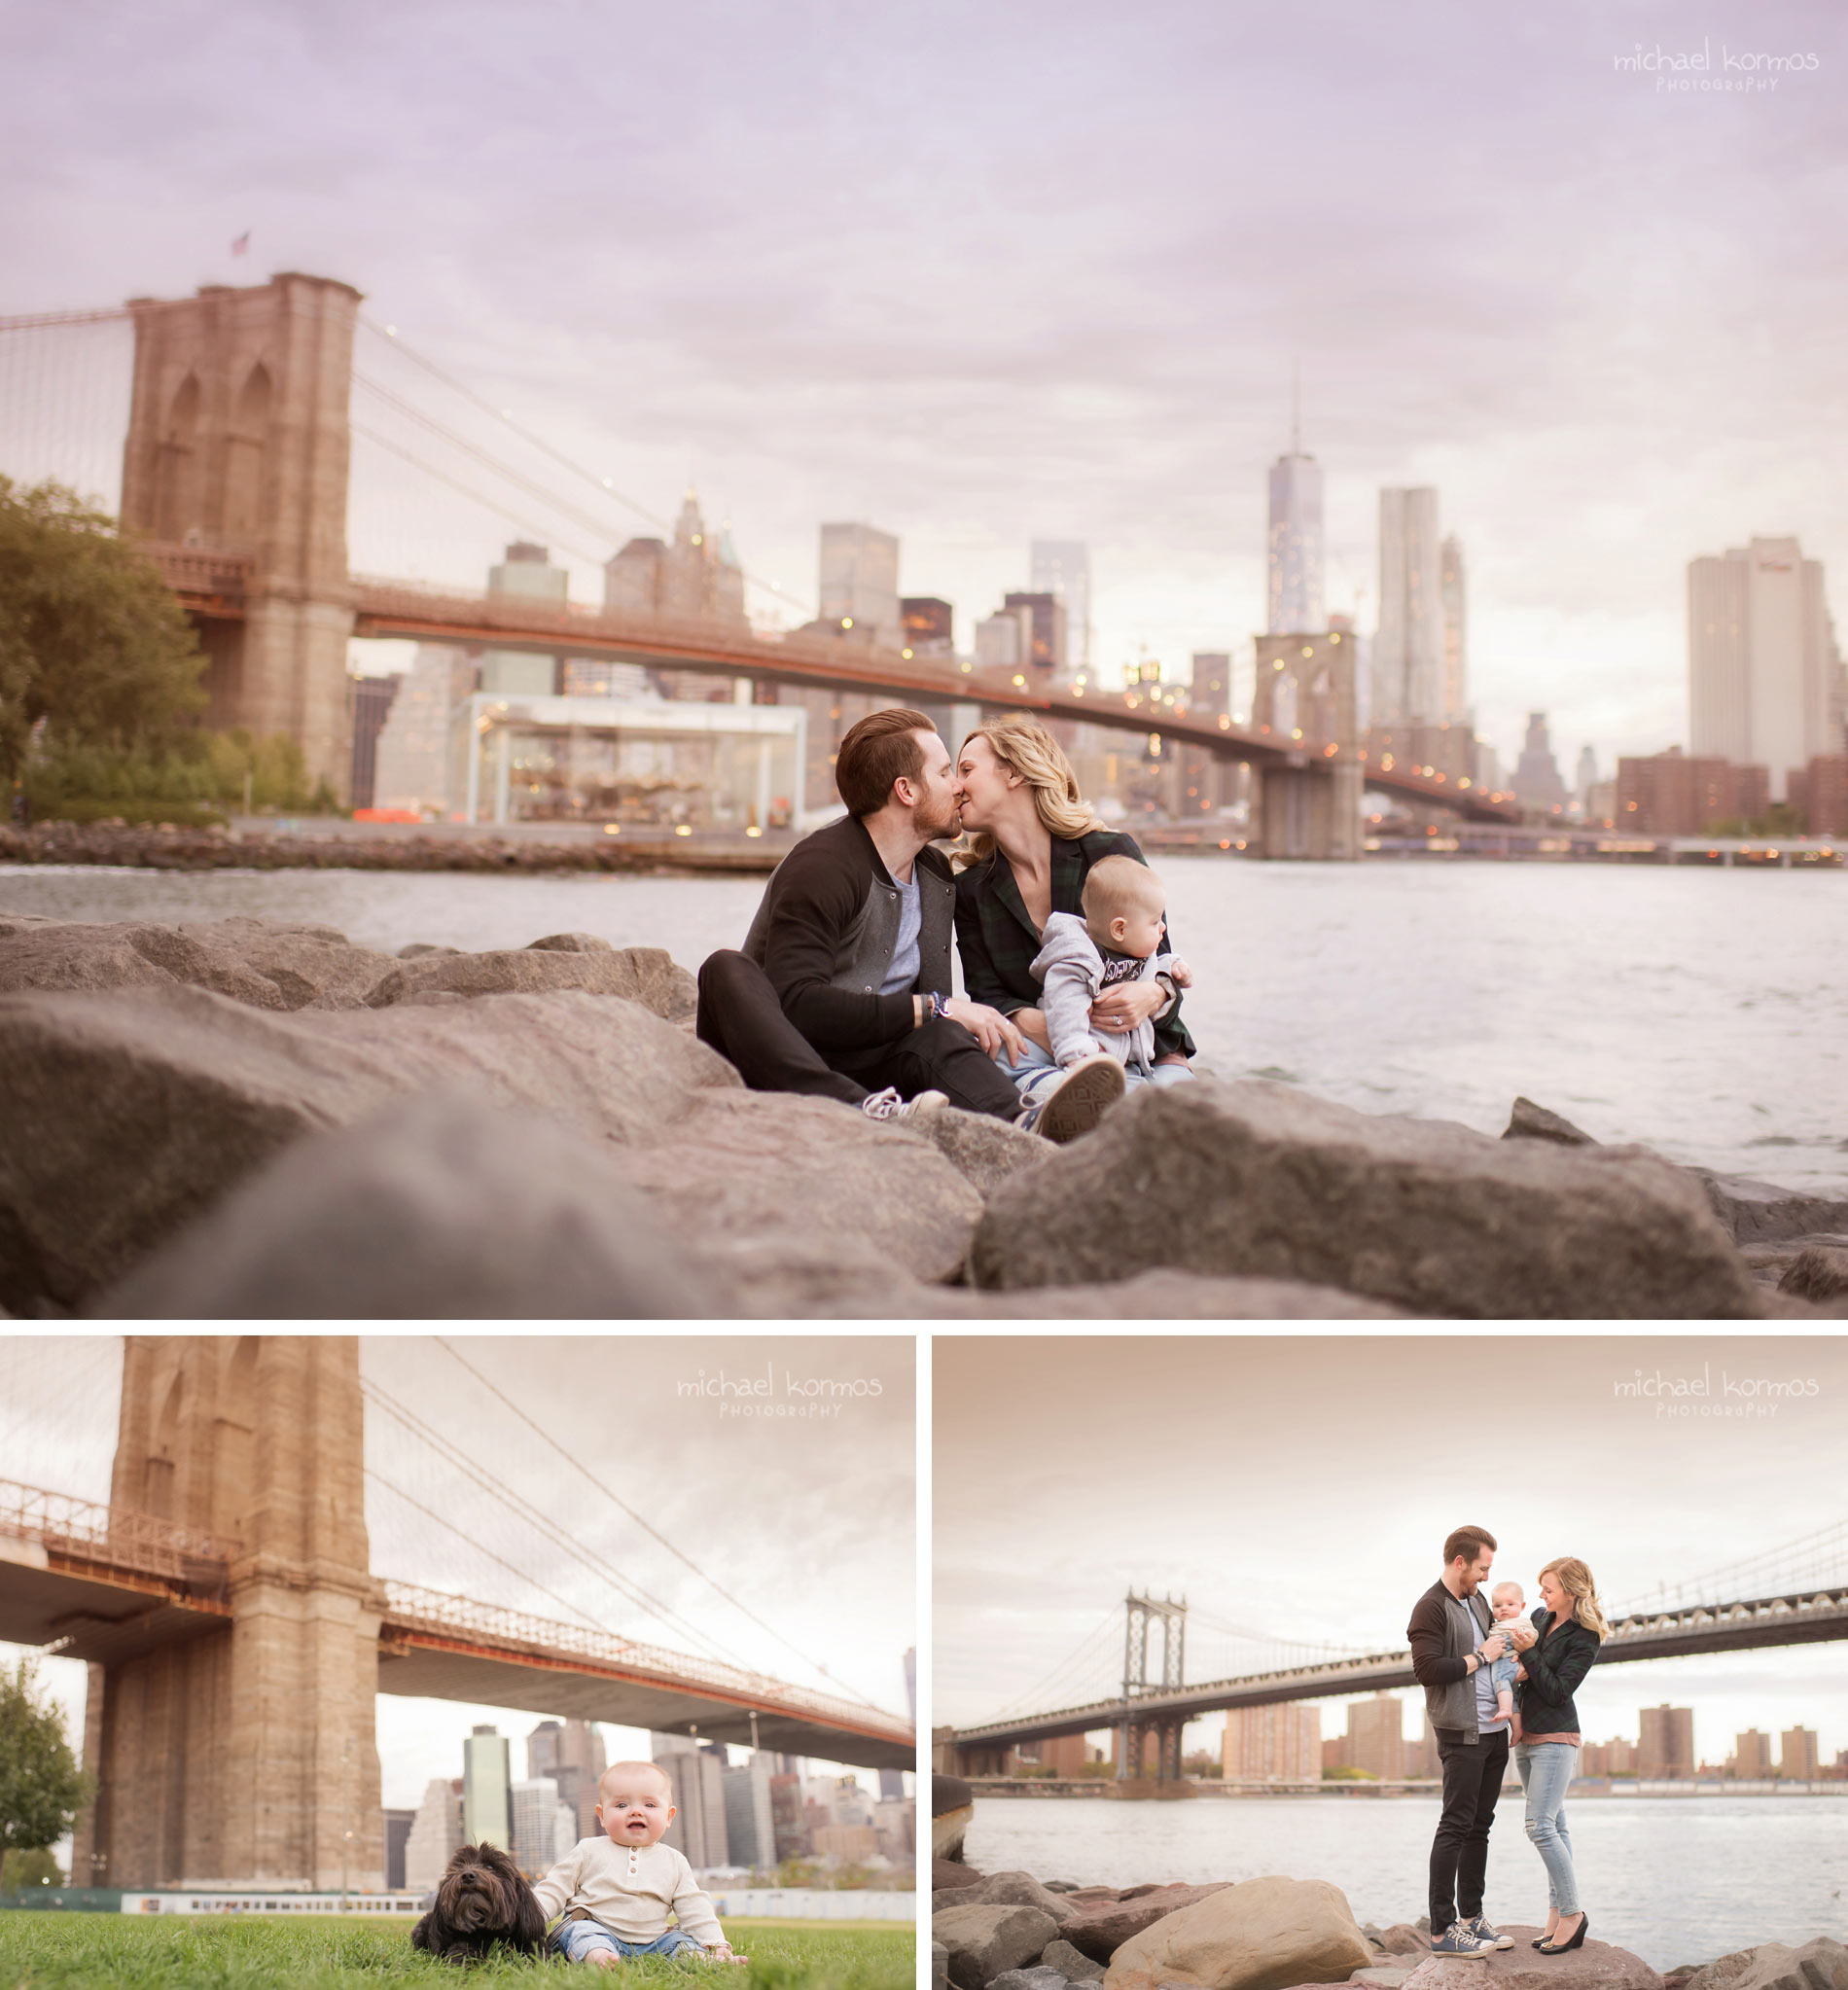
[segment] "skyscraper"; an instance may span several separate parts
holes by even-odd
[[[1402,1701],[1394,1694],[1383,1691],[1349,1705],[1344,1763],[1382,1780],[1399,1780],[1406,1774],[1406,1760]]]
[[[1030,619],[1030,645],[1027,660],[1047,678],[1063,676],[1067,665],[1069,626],[1065,603],[1050,590],[1008,592],[1004,597],[1004,609],[1026,613]]]
[[[1796,538],[1753,539],[1748,547],[1691,560],[1688,571],[1690,754],[1767,766],[1772,800],[1787,800],[1789,775],[1819,755],[1840,750],[1830,711],[1841,661],[1826,601],[1822,562],[1802,558]]]
[[[858,639],[895,648],[902,647],[902,616],[899,601],[899,540],[895,536],[860,522],[824,523],[821,528],[819,583],[819,621],[833,624]]]
[[[1051,592],[1063,605],[1066,621],[1065,659],[1074,671],[1089,672],[1091,657],[1091,625],[1090,582],[1087,546],[1082,541],[1033,541],[1030,547],[1030,588],[1035,593]]]
[[[726,1863],[765,1871],[777,1865],[769,1757],[756,1755],[747,1764],[726,1767],[722,1779],[728,1855]]]
[[[1524,743],[1512,780],[1516,797],[1523,808],[1561,813],[1569,800],[1550,746],[1546,712],[1530,712]]]
[[[652,1759],[669,1778],[678,1814],[663,1835],[663,1841],[679,1849],[696,1870],[720,1867],[729,1865],[724,1787],[725,1750],[720,1744],[702,1744],[687,1736],[657,1733],[652,1736]]]
[[[1677,1708],[1664,1703],[1656,1707],[1640,1709],[1640,1736],[1636,1765],[1638,1777],[1649,1779],[1688,1778],[1695,1772],[1692,1708]]]
[[[1317,1781],[1321,1775],[1322,1743],[1319,1707],[1306,1701],[1229,1710],[1223,1741],[1222,1775],[1228,1781]]]
[[[1325,558],[1322,472],[1313,457],[1300,453],[1293,435],[1292,450],[1277,460],[1268,473],[1267,633],[1317,632],[1325,627]]]
[[[1455,536],[1444,537],[1439,550],[1443,668],[1443,700],[1442,719],[1445,724],[1467,723],[1469,716],[1467,601],[1465,561],[1461,545]]]
[[[512,1850],[511,1776],[510,1744],[492,1725],[477,1726],[464,1744],[463,1843],[489,1843]]]
[[[1781,1744],[1780,1774],[1787,1779],[1814,1781],[1819,1771],[1819,1753],[1818,1736],[1815,1730],[1795,1727],[1782,1733]]]
[[[1444,711],[1442,626],[1437,491],[1429,487],[1381,490],[1379,521],[1380,589],[1378,628],[1373,645],[1371,725],[1440,724]]]

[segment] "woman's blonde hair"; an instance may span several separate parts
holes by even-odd
[[[1038,818],[1051,835],[1071,840],[1105,826],[1081,794],[1075,773],[1060,744],[1044,726],[1025,716],[1010,715],[984,721],[966,736],[963,747],[976,737],[984,739],[1002,766],[1020,775],[1032,791]],[[954,854],[957,869],[967,868],[989,857],[996,847],[992,835],[974,831]]]
[[[1573,1615],[1602,1641],[1610,1635],[1610,1627],[1601,1609],[1591,1572],[1583,1562],[1576,1558],[1558,1558],[1541,1571],[1542,1577],[1551,1574],[1574,1602]]]

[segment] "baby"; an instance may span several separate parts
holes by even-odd
[[[1517,1582],[1510,1581],[1496,1585],[1491,1593],[1491,1608],[1497,1630],[1501,1628],[1505,1646],[1504,1655],[1492,1663],[1490,1670],[1491,1687],[1495,1694],[1497,1720],[1509,1723],[1511,1740],[1519,1740],[1519,1718],[1513,1702],[1513,1687],[1520,1658],[1503,1627],[1523,1620],[1525,1608],[1523,1591]]]
[[[1160,880],[1150,868],[1127,856],[1109,856],[1096,861],[1085,877],[1082,897],[1084,916],[1050,913],[1042,932],[1042,947],[1030,970],[1044,985],[1043,1007],[1051,1056],[1061,1069],[1105,1053],[1125,1064],[1125,1078],[1149,1078],[1155,1056],[1154,1021],[1173,1008],[1177,987],[1191,984],[1188,971],[1165,948],[1165,897]],[[1156,979],[1165,990],[1165,1001],[1131,1032],[1092,1033],[1089,1009],[1101,992],[1128,981]]]
[[[729,1947],[709,1898],[700,1890],[685,1855],[657,1843],[676,1814],[669,1780],[660,1768],[650,1762],[624,1761],[612,1764],[599,1780],[597,1817],[606,1836],[585,1838],[539,1881],[534,1891],[547,1921],[563,1912],[551,1945],[570,1962],[590,1962],[609,1969],[633,1956],[682,1954],[744,1963]],[[678,1925],[668,1926],[670,1908]]]

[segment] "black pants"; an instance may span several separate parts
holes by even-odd
[[[893,1086],[907,1099],[926,1089],[939,1089],[959,1109],[1012,1119],[1020,1108],[1014,1084],[984,1054],[976,1039],[962,1024],[945,1019],[932,1020],[889,1043],[863,1049],[823,1052],[811,1046],[785,1014],[771,983],[754,961],[733,949],[710,955],[698,972],[697,1037],[736,1066],[749,1088],[831,1097],[855,1106],[871,1092]]]
[[[1442,1772],[1442,1810],[1432,1847],[1429,1883],[1429,1913],[1433,1940],[1439,1938],[1456,1919],[1474,1919],[1482,1909],[1489,1834],[1509,1757],[1509,1737],[1506,1729],[1479,1736],[1472,1746],[1456,1731],[1439,1729],[1438,1740]]]

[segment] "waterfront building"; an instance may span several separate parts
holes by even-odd
[[[414,1809],[384,1808],[382,1812],[384,1830],[385,1866],[384,1873],[386,1891],[403,1891],[406,1886],[406,1856],[409,1833],[417,1815]]]
[[[1206,717],[1230,716],[1232,709],[1232,660],[1229,653],[1193,653],[1191,659],[1191,673],[1188,707],[1191,713]]]
[[[1751,1780],[1767,1779],[1772,1773],[1771,1737],[1753,1728],[1736,1735],[1734,1756],[1729,1765],[1731,1773],[1740,1779]]]
[[[1833,715],[1842,663],[1826,599],[1822,562],[1803,558],[1797,538],[1753,539],[1747,546],[1689,562],[1688,605],[1690,749],[1694,755],[1766,765],[1772,800],[1787,800],[1790,775],[1816,756],[1841,750],[1840,722]]]
[[[403,1885],[410,1889],[432,1889],[441,1879],[451,1854],[464,1843],[464,1779],[438,1778],[431,1781],[414,1815],[406,1842]]]
[[[1031,659],[1033,635],[1033,618],[1030,610],[1007,607],[976,623],[976,660],[983,667],[1024,671]]]
[[[748,1763],[726,1767],[722,1773],[722,1792],[725,1815],[729,1864],[767,1872],[777,1862],[769,1758],[756,1755]]]
[[[1349,1705],[1343,1766],[1359,1769],[1379,1780],[1399,1780],[1406,1774],[1406,1750],[1404,1742],[1403,1701],[1394,1693],[1383,1691]]]
[[[806,1854],[809,1849],[800,1771],[786,1770],[773,1774],[769,1780],[774,1854],[777,1863]]]
[[[1614,820],[1618,828],[1641,835],[1666,836],[1700,835],[1721,825],[1738,824],[1762,816],[1768,805],[1767,770],[1762,766],[1738,766],[1720,759],[1687,757],[1678,746],[1652,757],[1619,757]]]
[[[746,622],[743,575],[728,522],[714,535],[704,519],[695,492],[689,488],[677,516],[671,544],[656,537],[631,538],[604,566],[604,604],[606,611],[711,620],[734,625]]]
[[[586,1720],[572,1719],[561,1723],[550,1720],[541,1723],[527,1738],[527,1777],[550,1776],[557,1785],[560,1803],[571,1808],[576,1821],[571,1842],[599,1833],[596,1812],[598,1782],[608,1762],[600,1727]]]
[[[1271,635],[1322,630],[1325,626],[1325,551],[1322,471],[1314,458],[1299,451],[1299,440],[1294,433],[1291,450],[1272,465],[1268,474],[1268,514],[1266,554],[1266,629]]]
[[[879,1854],[897,1866],[914,1865],[916,1850],[916,1807],[913,1798],[899,1796],[892,1798],[882,1798],[874,1807],[873,1821]]]
[[[901,616],[904,647],[915,657],[951,655],[953,651],[953,604],[936,597],[904,597],[901,602]]]
[[[1588,744],[1582,748],[1577,764],[1573,787],[1573,800],[1581,815],[1589,814],[1589,796],[1600,780],[1594,749]]]
[[[1513,777],[1514,792],[1524,811],[1562,815],[1569,799],[1551,751],[1545,712],[1530,712],[1524,743]]]
[[[1319,1706],[1313,1702],[1296,1702],[1228,1710],[1222,1750],[1222,1775],[1228,1781],[1316,1781],[1321,1773],[1323,1751]]]
[[[1064,602],[1050,590],[1010,592],[1004,596],[1004,608],[1027,616],[1028,644],[1027,659],[1043,683],[1062,678],[1067,671],[1068,617]]]
[[[380,728],[375,744],[373,807],[444,819],[450,811],[450,731],[452,715],[458,703],[477,691],[476,661],[463,651],[449,646],[419,644]]]
[[[1062,606],[1065,618],[1064,659],[1075,672],[1088,674],[1091,664],[1091,602],[1087,546],[1082,541],[1035,541],[1030,544],[1030,589],[1034,594],[1050,593]]]
[[[1800,773],[1794,771],[1790,779],[1790,800],[1803,818],[1805,833],[1814,836],[1848,836],[1848,753],[1814,757]]]
[[[1439,551],[1439,585],[1442,624],[1442,719],[1449,725],[1469,724],[1467,590],[1464,555],[1459,540],[1452,535],[1442,540]]]
[[[1635,1772],[1643,1779],[1691,1779],[1697,1759],[1694,1748],[1692,1708],[1677,1708],[1666,1703],[1640,1711],[1640,1738]]]
[[[507,547],[504,560],[489,570],[487,590],[490,597],[519,597],[563,610],[568,603],[569,576],[564,569],[551,565],[549,548],[521,540]],[[557,657],[521,651],[487,649],[480,655],[480,679],[482,690],[493,695],[549,694],[556,689]]]
[[[819,619],[862,640],[885,647],[900,648],[903,626],[898,586],[900,542],[897,537],[862,522],[824,523],[820,528]]]
[[[1819,1749],[1817,1731],[1795,1727],[1782,1733],[1779,1772],[1786,1780],[1815,1781],[1819,1774]]]
[[[575,1833],[561,1849],[557,1842],[557,1821],[561,1809],[557,1782],[549,1775],[515,1780],[511,1786],[512,1844],[510,1848],[515,1865],[529,1878],[542,1876],[562,1853],[575,1843]]]
[[[1430,487],[1381,489],[1379,522],[1380,589],[1377,630],[1373,642],[1371,718],[1373,724],[1437,723],[1445,716],[1442,641],[1442,615],[1437,490]]]
[[[565,658],[560,663],[559,693],[566,696],[608,697],[631,700],[659,694],[655,689],[646,666],[604,658]]]
[[[678,1848],[696,1870],[713,1869],[729,1865],[724,1787],[726,1753],[723,1745],[698,1742],[687,1736],[656,1733],[652,1737],[651,1759],[668,1776],[677,1814],[660,1841]]]
[[[864,1865],[879,1856],[878,1832],[871,1823],[861,1825],[825,1825],[816,1827],[811,1833],[814,1855],[829,1866]]]
[[[489,1843],[512,1851],[511,1764],[509,1741],[490,1725],[478,1725],[464,1743],[463,1843]]]

